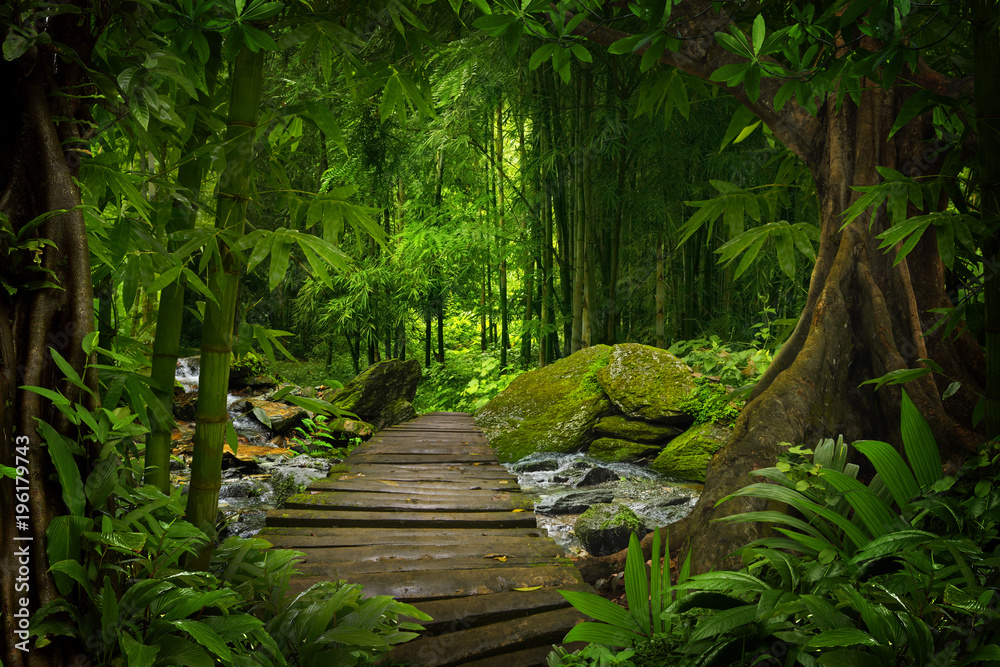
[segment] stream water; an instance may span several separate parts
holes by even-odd
[[[612,494],[611,502],[628,506],[642,519],[650,530],[670,524],[686,516],[693,509],[703,485],[694,482],[667,477],[636,464],[602,462],[582,454],[537,453],[504,467],[517,476],[521,489],[537,498],[536,504],[580,490],[607,490]],[[536,512],[537,523],[558,543],[570,552],[577,555],[584,553],[583,547],[573,532],[573,525],[579,514],[560,514],[548,515]],[[603,479],[593,484],[586,483]]]

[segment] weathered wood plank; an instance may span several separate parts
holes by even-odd
[[[409,661],[424,667],[448,667],[465,664],[473,660],[502,655],[508,647],[545,647],[559,642],[572,626],[586,618],[574,609],[559,609],[479,627],[419,639],[395,647],[391,654],[391,659],[405,662]],[[520,667],[519,663],[507,662],[506,664]]]
[[[465,466],[452,464],[444,465],[395,464],[391,465],[372,463],[348,464],[351,472],[338,475],[338,479],[364,476],[391,480],[408,479],[432,481],[461,480],[472,478],[481,479],[500,479],[507,480],[512,484],[516,484],[516,479],[512,477],[506,469],[498,465]]]
[[[439,539],[422,544],[407,544],[368,546],[302,548],[308,562],[371,562],[434,561],[445,562],[454,559],[468,559],[485,561],[489,555],[505,555],[509,562],[535,557],[545,561],[564,556],[563,550],[551,540],[525,537],[510,537],[496,536],[491,538],[466,539],[461,542]]]
[[[414,494],[412,498],[398,494],[372,493],[323,492],[292,495],[283,506],[289,509],[307,509],[393,511],[398,510],[428,512],[486,512],[511,511],[517,509],[528,511],[533,509],[533,500],[523,495],[498,492],[487,495],[478,495],[442,497]]]
[[[489,570],[449,570],[358,574],[349,578],[349,582],[362,584],[367,595],[388,595],[407,602],[490,594],[535,586],[557,587],[584,583],[576,567],[569,564],[519,568],[500,568]],[[292,592],[296,593],[319,581],[330,581],[330,577],[314,576],[298,576],[290,582]]]
[[[279,527],[267,526],[258,535],[279,548],[337,547],[410,545],[414,546],[464,543],[470,545],[495,543],[499,540],[514,540],[524,538],[545,541],[544,531],[534,528],[419,528],[364,528]]]
[[[535,514],[528,512],[449,512],[350,511],[295,509],[270,510],[266,516],[267,526],[370,527],[403,528],[407,527],[476,528],[535,528]]]
[[[557,589],[547,588],[524,592],[504,592],[460,598],[453,598],[415,603],[415,607],[431,616],[433,620],[429,622],[422,622],[426,630],[433,633],[461,630],[522,616],[528,614],[568,607],[569,603],[557,590],[592,591],[589,585],[568,584]]]
[[[504,561],[479,557],[474,558],[428,559],[390,559],[375,561],[371,560],[357,562],[346,560],[333,560],[329,558],[322,558],[314,561],[309,559],[309,551],[305,551],[306,559],[296,566],[302,573],[309,576],[326,576],[332,579],[343,578],[353,581],[356,576],[366,574],[382,574],[405,573],[420,576],[420,573],[470,571],[490,572],[496,570],[538,567],[553,565],[564,565],[575,567],[572,562],[564,556],[553,556],[531,555],[520,557],[511,557]]]
[[[492,454],[469,452],[459,452],[452,454],[409,454],[403,452],[399,453],[353,454],[344,461],[349,467],[358,464],[373,464],[386,465],[409,464],[421,465],[434,464],[465,464],[494,462],[496,458]]]
[[[306,488],[310,491],[326,491],[431,495],[438,495],[444,496],[474,494],[487,495],[497,492],[520,493],[520,488],[507,482],[501,483],[497,480],[469,480],[465,483],[434,481],[397,481],[385,479],[370,479],[365,477],[343,479],[325,478],[314,481]]]

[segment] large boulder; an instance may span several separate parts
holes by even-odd
[[[727,443],[731,435],[731,429],[712,423],[706,423],[693,426],[687,431],[668,443],[649,467],[655,471],[675,477],[704,482],[709,461],[714,453]]]
[[[632,419],[619,415],[612,415],[601,419],[594,425],[594,435],[601,438],[610,438],[650,444],[666,442],[680,434],[682,430],[674,426],[664,424],[652,423],[639,419]]]
[[[558,495],[549,496],[540,501],[535,507],[535,513],[546,515],[580,514],[595,504],[602,503],[610,503],[613,498],[613,491],[605,489],[596,489],[594,490],[572,491]]]
[[[352,413],[379,430],[413,418],[416,414],[411,405],[421,376],[421,369],[418,360],[401,361],[396,358],[375,364],[362,372],[341,389],[333,389],[322,397],[341,409]]]
[[[260,397],[251,397],[246,399],[246,404],[252,411],[250,415],[274,432],[284,435],[288,434],[295,428],[302,425],[307,415],[307,411],[300,407],[279,402],[270,401]]]
[[[629,417],[668,424],[691,424],[692,417],[680,409],[680,405],[694,393],[695,385],[688,367],[679,359],[665,350],[640,344],[629,343],[615,346],[611,351],[607,365],[597,372],[597,381],[620,412]]]
[[[591,555],[600,557],[616,553],[628,546],[631,534],[635,533],[639,536],[646,534],[646,528],[642,520],[627,506],[612,504],[594,504],[588,510],[578,517],[574,525],[574,532]]]
[[[604,344],[587,348],[547,366],[520,375],[503,391],[475,413],[475,420],[491,443],[502,463],[516,461],[532,453],[545,451],[565,453],[585,449],[592,439],[591,429],[598,418],[610,410],[610,404],[596,377],[607,364],[612,349]]]

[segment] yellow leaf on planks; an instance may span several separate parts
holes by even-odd
[[[384,484],[396,487],[400,486],[399,485],[398,483],[393,481],[387,480],[377,480],[380,482]]]
[[[513,509],[512,512],[525,512],[528,511],[522,508],[515,508],[517,509]]]
[[[513,591],[524,592],[528,592],[538,590],[542,588],[542,586],[538,586],[524,587],[518,588],[514,588]]]
[[[506,562],[508,557],[506,555],[497,553],[491,553],[484,556],[484,558],[490,558],[496,560],[500,562]]]

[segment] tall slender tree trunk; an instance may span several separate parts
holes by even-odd
[[[191,477],[186,509],[188,520],[214,537],[214,526],[218,509],[218,496],[221,485],[221,466],[226,430],[229,420],[227,409],[228,384],[237,296],[241,266],[224,241],[219,239],[220,262],[209,268],[209,285],[217,300],[206,304],[201,347],[201,361]],[[233,66],[227,126],[226,168],[220,177],[216,226],[238,237],[243,234],[247,205],[252,187],[254,138],[261,101],[263,51],[255,53],[244,47],[239,53]],[[205,548],[191,565],[202,568],[207,566],[211,548]]]
[[[665,309],[666,293],[664,275],[664,264],[663,241],[662,236],[658,234],[656,249],[656,276],[655,299],[656,306],[655,317],[656,339],[656,347],[663,349],[666,348],[665,335]]]
[[[1000,437],[1000,41],[997,33],[1000,20],[1000,7],[995,0],[976,0],[973,4],[973,43],[975,58],[975,102],[977,123],[980,214],[984,228],[995,230],[986,245],[983,259],[984,273],[986,367],[986,397],[985,420],[987,437]]]
[[[509,323],[506,244],[505,235],[505,219],[506,207],[504,181],[504,144],[503,107],[502,103],[497,106],[495,141],[495,159],[497,174],[496,184],[497,190],[497,202],[498,226],[500,233],[498,237],[499,253],[498,276],[498,284],[500,303],[500,349],[501,353],[500,364],[501,372],[508,367],[508,350],[510,346],[508,329]]]
[[[151,387],[164,409],[159,417],[156,412],[151,413],[151,431],[148,437],[145,453],[145,483],[154,485],[166,494],[170,492],[169,465],[172,419],[162,419],[163,414],[172,416],[174,381],[184,315],[185,278],[182,274],[161,291],[156,327],[152,350]],[[167,233],[194,229],[198,211],[204,167],[204,161],[191,157],[210,137],[210,129],[197,119],[192,134],[183,149],[186,159],[179,168],[177,180],[179,185],[186,194],[189,204],[173,199]],[[214,90],[220,64],[219,52],[221,40],[218,35],[210,35],[211,54],[206,71],[208,93],[203,102],[210,98]],[[177,250],[178,242],[170,242],[170,250]]]
[[[523,272],[524,308],[524,317],[522,321],[521,354],[521,367],[526,370],[531,362],[533,327],[535,279],[536,256],[539,238],[539,224],[535,217],[535,210],[525,211],[525,222],[522,226],[522,231],[527,227],[530,251],[526,258]],[[525,140],[525,133],[524,120],[520,119],[518,123],[519,147],[519,160],[522,192],[527,194],[529,190],[530,175],[527,167],[528,161]]]
[[[582,111],[584,97],[582,76],[575,79],[576,85],[576,98],[579,105],[574,124],[572,148],[573,233],[573,252],[572,335],[571,352],[576,352],[584,347],[583,336],[583,314],[585,285],[586,221],[584,210],[583,137],[584,132]]]

